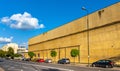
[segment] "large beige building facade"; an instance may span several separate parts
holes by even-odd
[[[117,62],[119,62],[120,60],[120,2],[117,3],[105,8],[83,17],[68,23],[64,25],[52,30],[45,33],[32,38],[29,41],[29,46],[28,51],[32,51],[33,52],[36,54],[35,58],[44,58],[44,59],[48,58],[52,58],[50,55],[50,51],[53,50],[57,51],[56,61],[62,58],[70,58],[71,62],[73,62],[74,61],[74,57],[73,59],[70,54],[71,49],[77,49],[81,52],[79,52],[79,56],[76,57],[75,60],[76,62],[81,63],[88,63],[88,58],[90,62],[90,63],[97,60],[102,59],[111,59]],[[87,22],[87,17],[88,18],[88,24]],[[89,24],[89,27],[86,26]],[[89,47],[88,49],[88,45],[89,43]],[[89,41],[88,38],[88,36],[89,37]],[[89,56],[88,54],[89,51]],[[89,32],[89,36],[88,35]]]

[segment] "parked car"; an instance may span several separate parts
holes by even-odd
[[[10,60],[10,58],[8,57],[4,58],[7,60]]]
[[[38,59],[37,62],[43,63],[44,61],[45,63],[44,59]]]
[[[97,61],[93,63],[92,62],[92,67],[102,67],[109,68],[113,68],[114,64],[114,62],[110,60],[100,60],[98,61]]]
[[[45,63],[52,63],[52,59],[47,59],[46,58]]]
[[[63,58],[59,60],[58,59],[58,64],[70,64],[70,59],[68,58]]]
[[[30,61],[30,58],[23,58],[22,61]]]
[[[1,59],[0,58],[0,62],[3,62],[5,60]]]

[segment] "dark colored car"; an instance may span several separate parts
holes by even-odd
[[[8,57],[4,58],[7,60],[10,60],[10,58]]]
[[[37,62],[43,63],[44,61],[45,63],[44,59],[38,59]]]
[[[1,59],[0,58],[0,62],[3,62],[5,60]]]
[[[70,59],[68,58],[63,58],[59,60],[58,59],[58,64],[70,64]]]
[[[114,64],[114,62],[110,60],[100,60],[98,61],[97,61],[93,63],[92,62],[92,67],[102,67],[109,68],[113,68]]]
[[[23,58],[22,61],[30,61],[30,58]]]
[[[47,59],[46,58],[45,63],[52,63],[52,59]]]

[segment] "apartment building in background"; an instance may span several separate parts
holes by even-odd
[[[16,52],[17,54],[18,44],[14,43],[9,43],[5,45],[2,47],[3,52],[4,51],[8,51],[9,46],[10,47],[13,48],[15,54]]]
[[[9,43],[5,45],[2,47],[3,52],[4,51],[8,51],[8,50],[9,47],[13,48],[14,52],[15,53],[24,54],[22,53],[27,52],[27,50],[25,46],[19,46],[18,44],[14,43]]]

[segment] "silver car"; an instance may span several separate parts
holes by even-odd
[[[45,63],[52,63],[52,59],[47,59],[46,58]]]

